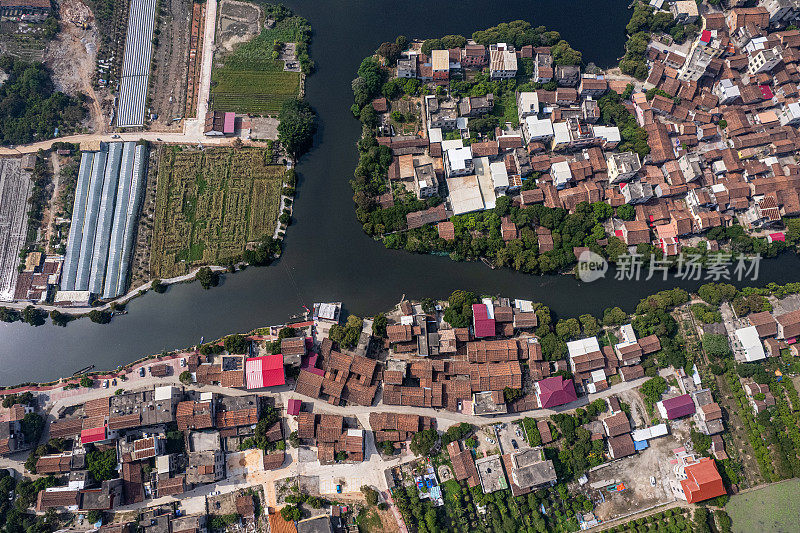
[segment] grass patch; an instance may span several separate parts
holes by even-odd
[[[785,533],[797,531],[797,518],[800,513],[800,500],[796,497],[800,488],[800,480],[794,479],[755,490],[732,496],[725,508],[733,522],[733,532],[738,533],[748,533],[756,531],[769,531],[775,533]]]
[[[159,161],[155,216],[151,251],[150,272],[153,277],[167,278],[185,274],[194,266],[209,264],[223,264],[241,257],[248,242],[255,241],[273,233],[279,214],[279,199],[285,170],[283,166],[270,164],[273,155],[268,150],[255,148],[223,148],[198,151],[170,147],[163,150]]]

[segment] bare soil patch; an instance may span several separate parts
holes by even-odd
[[[162,15],[158,21],[159,34],[154,56],[153,84],[150,94],[152,101],[152,109],[159,117],[151,123],[151,129],[158,131],[177,131],[181,129],[179,118],[183,117],[186,104],[187,84],[187,73],[189,57],[192,5],[191,0],[161,0],[160,7]]]
[[[231,0],[226,0],[220,5],[219,25],[217,38],[220,47],[226,51],[232,51],[236,44],[248,41],[258,34],[260,29],[261,10],[257,5]]]

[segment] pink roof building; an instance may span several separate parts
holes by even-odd
[[[81,435],[80,436],[82,444],[85,444],[103,441],[107,439],[106,426],[101,426],[101,427],[85,429],[81,431]]]
[[[777,233],[772,233],[767,235],[767,240],[769,243],[778,242],[785,242],[785,234],[781,232],[775,232]]]
[[[484,304],[472,304],[473,316],[473,325],[475,338],[490,337],[495,335],[495,321],[493,318],[489,318],[487,306]]]
[[[565,379],[560,375],[547,378],[539,381],[535,383],[535,389],[541,408],[550,408],[569,403],[577,400],[577,396],[572,379]]]
[[[223,131],[224,135],[233,134],[235,131],[235,112],[227,112],[224,114]]]
[[[298,399],[289,399],[287,409],[287,414],[290,416],[295,416],[299,415],[300,410],[302,401]]]
[[[245,363],[246,384],[247,389],[251,389],[284,385],[285,383],[285,377],[283,363],[283,357],[281,354],[250,358]]]

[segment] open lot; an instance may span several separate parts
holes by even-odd
[[[259,19],[253,16],[254,7],[237,2],[226,2],[222,5],[219,24],[220,38],[220,50],[230,50],[217,56],[212,73],[211,110],[232,111],[257,115],[274,115],[279,111],[284,101],[299,95],[302,75],[297,72],[284,71],[284,62],[272,58],[272,46],[275,41],[294,42],[298,40],[297,30],[291,17],[270,27],[264,27],[259,34],[251,21]]]
[[[589,481],[582,489],[596,504],[595,513],[601,520],[606,521],[663,503],[675,501],[668,484],[674,477],[670,460],[674,458],[673,450],[682,446],[688,434],[688,428],[679,427],[667,436],[649,440],[649,448],[633,456],[627,457],[600,467],[588,474]],[[622,492],[608,492],[605,487],[622,482],[627,489]],[[651,476],[656,477],[656,485],[652,486],[649,481]]]
[[[793,479],[755,490],[742,493],[732,496],[725,508],[733,520],[733,531],[739,533],[748,533],[758,531],[767,531],[775,533],[786,533],[797,530],[797,519],[800,514],[800,500],[796,497],[800,489],[800,480]]]
[[[160,156],[150,261],[151,277],[166,278],[185,274],[195,265],[227,263],[240,257],[248,243],[272,234],[277,222],[284,167],[270,164],[272,159],[269,150],[254,148],[235,149],[225,148],[201,151],[171,147],[162,149]]]

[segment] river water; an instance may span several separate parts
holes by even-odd
[[[588,60],[607,68],[623,52],[625,26],[630,15],[624,0],[597,2],[569,0],[459,1],[383,0],[317,0],[313,2],[291,0],[285,3],[310,21],[315,31],[312,53],[319,69],[306,83],[306,97],[317,109],[321,123],[314,150],[303,158],[298,168],[301,176],[295,206],[296,221],[288,230],[283,258],[268,268],[253,268],[225,277],[220,287],[205,292],[197,283],[170,287],[166,294],[150,293],[128,304],[129,313],[103,326],[82,319],[62,328],[49,324],[35,328],[22,323],[0,325],[0,385],[59,378],[92,363],[99,369],[110,369],[145,355],[196,344],[203,335],[208,339],[269,324],[281,323],[316,301],[344,301],[347,311],[368,316],[391,307],[403,297],[444,297],[459,288],[544,302],[561,316],[595,313],[615,304],[630,310],[643,296],[677,284],[673,282],[624,282],[607,279],[584,285],[570,276],[532,277],[509,270],[492,270],[480,263],[455,263],[444,257],[424,256],[388,250],[364,234],[356,220],[348,181],[358,160],[354,144],[360,133],[360,124],[350,116],[350,83],[361,60],[383,42],[399,35],[423,38],[459,33],[466,35],[504,21],[524,19],[560,32]],[[800,263],[798,256],[788,255],[762,264],[761,280],[782,282],[795,281]],[[677,283],[689,289],[698,283]]]

